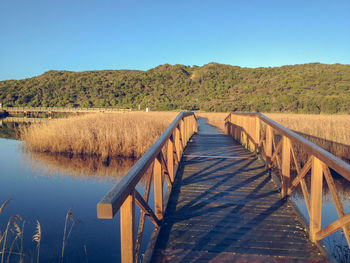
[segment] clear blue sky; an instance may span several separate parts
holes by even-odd
[[[141,1],[127,0],[122,1],[114,0],[0,0],[0,80],[31,77],[52,69],[78,71],[100,69],[149,69],[163,63],[194,65],[200,65],[215,62],[248,67],[275,66],[313,62],[350,64],[350,1],[326,0],[278,0],[274,1],[248,0],[215,1],[195,0],[178,1],[156,0]]]

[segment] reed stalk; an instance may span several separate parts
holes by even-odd
[[[38,220],[37,221],[36,232],[33,237],[33,241],[37,243],[36,252],[37,250],[37,263],[39,263],[40,250],[40,246],[42,235],[41,226]]]
[[[4,233],[2,237],[3,241],[3,245],[1,258],[1,263],[5,262],[4,261],[5,250],[7,238],[7,236],[10,224],[11,224],[11,220],[9,220],[7,224],[7,226]]]
[[[73,208],[70,208],[66,215],[65,220],[64,232],[62,244],[61,257],[61,262],[63,262],[64,256],[65,247],[72,231],[73,227],[75,224],[75,219],[73,218],[72,209]],[[69,230],[67,235],[67,227],[70,219],[71,223]]]

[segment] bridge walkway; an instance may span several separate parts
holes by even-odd
[[[288,201],[282,198],[279,189],[265,169],[263,163],[229,136],[225,135],[215,128],[207,124],[205,119],[198,118],[199,129],[187,146],[183,158],[183,165],[177,177],[164,219],[164,222],[157,240],[151,262],[284,262],[321,262],[326,261],[317,246],[310,241],[307,233],[295,211]]]

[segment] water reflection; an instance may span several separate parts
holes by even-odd
[[[4,122],[1,118],[0,121],[0,138],[15,139],[19,138],[18,137],[18,128],[19,124],[17,123],[10,123]]]
[[[342,228],[334,233],[323,239],[323,242],[337,262],[350,262],[350,257],[348,245],[346,240]],[[332,195],[330,191],[327,183],[324,178],[322,188],[322,210],[321,227],[323,228],[327,226],[335,221],[339,218],[334,202]],[[350,182],[339,175],[333,171],[331,171],[339,198],[343,206],[345,213],[350,213]],[[296,204],[300,211],[308,222],[310,222],[310,218],[307,209],[303,193],[299,184],[298,186],[293,192],[291,196],[292,199]],[[310,170],[306,176],[305,175],[305,180],[309,195],[310,195],[311,191],[311,175]]]
[[[334,181],[337,191],[338,194],[341,200],[345,202],[350,203],[350,194],[349,196],[350,188],[350,182],[344,178],[332,171]],[[332,201],[332,197],[328,186],[326,180],[325,181],[324,179],[322,193],[323,191],[323,200],[329,202],[327,201]],[[294,196],[297,198],[303,198],[303,194],[300,185],[294,190]],[[310,193],[311,183],[311,172],[309,171],[305,177],[305,181],[309,191]],[[292,180],[296,177],[295,176],[291,176]]]
[[[103,164],[100,158],[80,158],[58,155],[51,155],[35,153],[23,153],[22,148],[22,142],[14,140],[0,138],[0,206],[6,200],[13,199],[3,210],[0,216],[0,231],[4,231],[11,216],[20,215],[25,221],[23,239],[23,246],[25,255],[24,262],[36,262],[36,244],[32,240],[36,227],[37,220],[41,223],[42,236],[40,248],[40,262],[59,262],[62,248],[66,212],[72,207],[73,216],[76,221],[66,246],[64,254],[64,262],[118,262],[120,258],[120,244],[119,215],[117,214],[114,220],[101,220],[96,218],[96,204],[125,174],[136,160],[124,159],[113,159]],[[146,240],[150,237],[153,227],[152,223],[147,222],[144,235]],[[19,257],[13,254],[9,262],[19,262]],[[145,188],[141,183],[138,187],[138,191],[142,194]],[[136,207],[136,222],[138,222],[140,210]],[[143,244],[142,248],[143,254],[147,244]],[[7,244],[11,244],[9,235]]]
[[[69,176],[83,180],[87,178],[94,178],[101,182],[108,181],[115,181],[119,178],[123,177],[134,164],[137,159],[127,158],[112,158],[107,162],[99,157],[91,157],[87,156],[81,157],[70,156],[59,154],[54,154],[34,152],[24,152],[24,161],[31,166],[33,171],[40,173],[46,176],[57,176],[58,174],[62,176]]]

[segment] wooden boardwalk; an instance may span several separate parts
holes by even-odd
[[[262,162],[227,135],[223,134],[213,127],[207,124],[205,120],[199,119],[199,130],[186,147],[183,158],[183,167],[179,172],[166,211],[163,224],[157,240],[151,262],[302,262],[321,262],[326,261],[317,247],[309,240],[308,235],[295,211],[287,201],[281,197],[280,191],[265,168]]]

